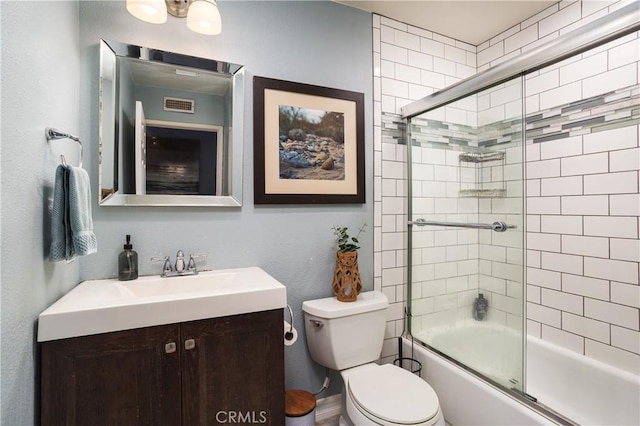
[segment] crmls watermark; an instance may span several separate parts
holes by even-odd
[[[216,421],[221,424],[265,424],[268,420],[267,411],[248,411],[244,412],[240,411],[229,410],[227,411],[218,411],[216,414]]]

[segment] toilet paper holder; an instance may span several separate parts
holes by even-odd
[[[284,339],[288,341],[290,341],[295,338],[294,333],[294,319],[292,309],[287,303],[287,307],[289,311],[290,317],[290,326],[288,331],[285,331],[284,335]]]

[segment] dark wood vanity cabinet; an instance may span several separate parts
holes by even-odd
[[[66,425],[70,426],[132,424],[165,425],[180,425],[181,374],[179,353],[165,354],[165,345],[171,342],[177,343],[180,336],[180,325],[168,325],[52,341],[42,343],[41,383],[42,401],[41,424],[46,425]]]
[[[45,342],[41,343],[41,424],[46,425],[84,426],[89,425],[168,425],[264,424],[277,426],[284,425],[284,348],[282,338],[283,310],[277,310],[253,313]]]

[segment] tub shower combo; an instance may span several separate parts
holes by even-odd
[[[486,400],[486,392],[473,396],[467,393],[475,386],[487,386],[497,393],[494,401],[485,403],[502,412],[486,424],[552,421],[570,424],[640,424],[640,387],[637,375],[545,341],[527,332],[527,282],[526,278],[527,148],[550,140],[559,145],[572,137],[637,126],[640,121],[640,85],[619,88],[540,111],[528,112],[525,100],[527,75],[635,32],[640,28],[640,11],[636,2],[530,51],[402,108],[408,147],[408,233],[409,249],[408,328],[403,350],[426,362],[427,380],[436,389],[447,416],[463,416],[473,411],[472,405]],[[470,410],[450,408],[447,401],[459,397]],[[453,423],[484,423],[478,418],[447,418]],[[499,408],[513,401],[518,416]],[[465,390],[450,390],[454,383],[461,383]],[[484,383],[471,385],[469,379]]]

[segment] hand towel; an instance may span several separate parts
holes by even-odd
[[[97,242],[96,237],[93,231],[93,226],[91,210],[91,201],[90,180],[88,174],[84,169],[72,166],[68,166],[69,176],[68,198],[69,210],[69,221],[74,251],[78,255],[88,255],[97,252]]]
[[[90,181],[87,173],[84,169],[71,166],[59,165],[56,170],[56,174],[54,186],[54,196],[51,231],[52,239],[49,258],[52,262],[72,259],[78,255],[88,255],[97,251],[97,241],[93,229],[91,209]]]
[[[73,246],[71,242],[70,229],[68,225],[68,202],[67,198],[68,178],[68,172],[67,167],[63,165],[59,165],[56,170],[54,188],[54,197],[51,218],[51,234],[52,240],[50,248],[49,260],[53,262],[72,259],[74,254],[72,252]]]

